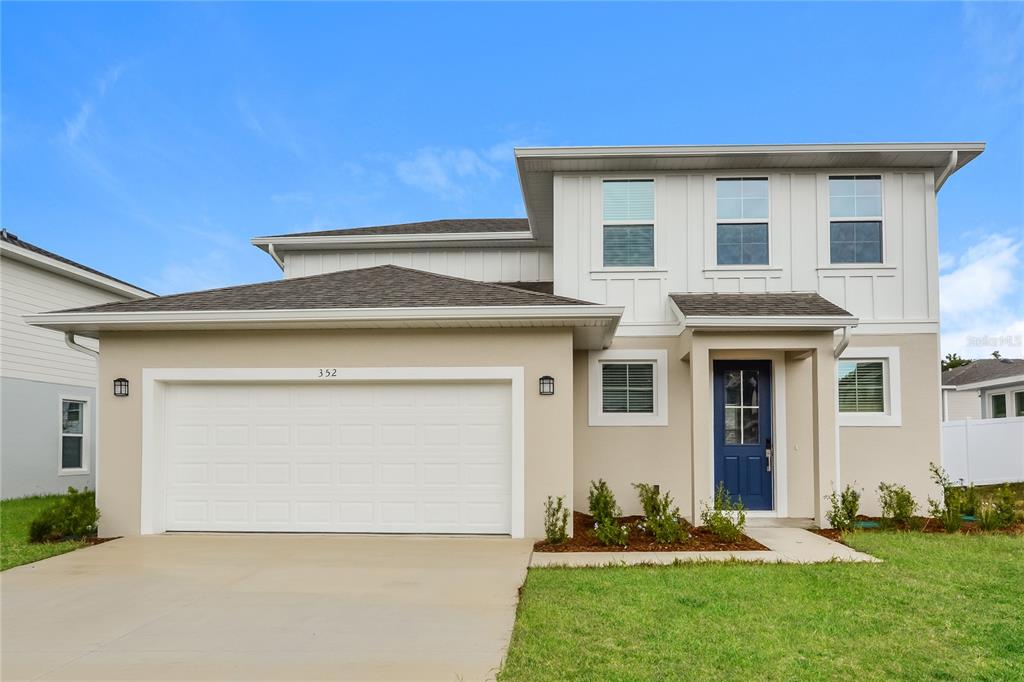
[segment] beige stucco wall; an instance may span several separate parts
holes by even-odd
[[[863,490],[861,504],[862,512],[871,515],[879,514],[878,487],[880,482],[900,483],[908,487],[920,504],[920,512],[926,512],[926,495],[936,495],[938,490],[930,481],[928,467],[930,462],[941,463],[939,363],[939,338],[936,334],[854,336],[850,347],[898,347],[900,351],[900,368],[902,427],[841,426],[840,431],[840,450],[842,485],[851,484]]]
[[[668,349],[668,426],[589,426],[588,369],[588,351],[576,351],[574,363],[574,422],[575,426],[574,455],[574,505],[576,510],[587,511],[590,481],[602,478],[608,482],[625,514],[638,514],[641,510],[632,482],[641,482],[660,485],[662,490],[671,492],[684,515],[689,517],[691,504],[690,449],[690,383],[689,366],[675,354],[677,340],[673,337],[618,337],[610,349]]]
[[[141,531],[142,372],[144,368],[238,368],[441,366],[522,366],[525,374],[525,526],[527,536],[543,536],[543,502],[547,495],[565,495],[571,500],[573,443],[572,390],[573,353],[571,329],[532,329],[476,330],[446,330],[249,331],[243,332],[128,332],[103,334],[100,343],[100,393],[100,454],[98,478],[98,505],[102,513],[100,533],[105,536],[134,535]],[[109,388],[114,378],[127,377],[132,385],[130,397],[114,399]],[[538,396],[537,380],[547,373],[556,379],[556,393],[552,396]]]

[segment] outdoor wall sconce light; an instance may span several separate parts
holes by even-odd
[[[125,378],[118,378],[114,380],[113,385],[114,395],[118,397],[127,397],[129,394],[129,381]]]
[[[554,393],[555,382],[553,377],[546,375],[539,378],[539,391],[540,395],[553,395]]]

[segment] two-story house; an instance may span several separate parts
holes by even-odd
[[[0,231],[0,495],[3,499],[67,491],[68,486],[95,489],[97,343],[87,338],[74,348],[67,346],[63,334],[28,325],[22,316],[63,307],[75,307],[148,298],[152,293],[37,246],[4,229]]]
[[[940,458],[937,193],[950,176],[982,152],[984,144],[908,144],[536,148],[515,150],[527,219],[450,220],[262,237],[252,240],[283,268],[279,281],[38,315],[33,323],[99,339],[104,475],[100,495],[105,535],[181,530],[418,532],[541,535],[546,496],[562,496],[584,510],[590,480],[607,479],[628,514],[639,510],[630,483],[649,482],[673,493],[687,516],[694,519],[720,483],[759,517],[824,525],[824,496],[847,482],[866,489],[865,511],[878,511],[873,490],[881,480],[906,484],[919,497],[930,491],[927,466]],[[107,390],[119,378],[132,386],[126,398]]]

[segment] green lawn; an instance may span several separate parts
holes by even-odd
[[[857,533],[849,544],[885,560],[885,564],[766,565],[737,563],[596,569],[544,568],[529,571],[506,664],[499,678],[503,682],[518,680],[796,680],[847,679],[868,680],[1024,680],[1024,537],[927,535],[918,533]]]
[[[28,541],[28,530],[31,522],[41,510],[62,496],[54,495],[4,500],[0,501],[0,570],[5,570],[12,567],[36,561],[74,550],[85,545],[85,541],[75,540],[52,543],[35,544]]]

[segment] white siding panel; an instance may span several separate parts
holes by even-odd
[[[96,386],[96,365],[93,359],[66,346],[61,333],[30,326],[23,319],[23,315],[60,309],[86,306],[129,299],[9,258],[1,258],[0,263],[0,341],[0,375],[6,377],[79,386]],[[79,339],[83,345],[97,349],[98,344],[90,339]]]

